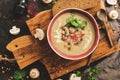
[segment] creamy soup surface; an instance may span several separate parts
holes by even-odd
[[[74,18],[77,18],[81,20],[82,21],[87,21],[87,25],[84,29],[80,29],[78,28],[77,30],[72,28],[71,29],[73,29],[73,32],[68,31],[70,32],[67,33],[66,31],[66,33],[62,30],[66,30],[63,28],[68,28],[69,31],[70,29],[70,26],[69,28],[65,26],[67,24],[66,19],[72,14],[70,13],[65,13],[59,16],[56,20],[52,27],[51,33],[52,41],[53,44],[58,50],[67,55],[71,55],[70,56],[74,55],[74,56],[82,54],[88,50],[89,50],[93,43],[95,38],[95,34],[93,26],[91,22],[88,18],[83,15],[76,12],[73,12],[74,16]],[[78,36],[80,37],[76,37],[76,35]]]

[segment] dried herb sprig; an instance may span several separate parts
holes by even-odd
[[[17,80],[24,80],[24,78],[26,75],[26,71],[22,70],[18,70],[17,72],[16,70],[13,76],[14,79]]]
[[[96,67],[97,68],[92,68],[87,74],[89,80],[97,80],[94,76],[95,74],[100,72],[100,68]]]

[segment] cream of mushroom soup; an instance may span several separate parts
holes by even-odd
[[[70,55],[70,56],[74,55],[75,56],[80,55],[84,53],[90,49],[93,44],[95,39],[95,35],[94,28],[91,21],[85,16],[77,12],[73,12],[73,13],[68,12],[66,13],[65,13],[59,16],[53,24],[51,30],[51,34],[50,32],[52,42],[54,47],[55,47],[60,51],[66,55]]]

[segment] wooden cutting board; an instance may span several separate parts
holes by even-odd
[[[15,39],[9,43],[6,47],[9,51],[13,52],[14,55],[16,59],[22,56],[24,56],[24,58],[22,59],[17,60],[18,66],[19,64],[20,69],[22,69],[33,63],[38,60],[42,57],[40,53],[45,53],[43,52],[47,50],[42,49],[44,48],[40,46],[45,44],[42,44],[48,42],[44,40],[43,40],[40,44],[38,40],[34,40],[36,39],[31,35],[25,35],[27,36],[23,36]],[[29,24],[27,21],[27,25],[31,25],[30,26],[29,28],[32,34],[35,34],[35,29],[39,27],[43,29],[42,30],[46,31],[44,30],[46,30],[49,23],[52,17],[52,15],[51,10],[48,10],[44,11],[40,13],[33,18],[29,20]]]
[[[9,43],[6,47],[9,51],[13,52],[15,58],[18,59],[17,62],[20,68],[21,69],[22,69],[31,64],[40,59],[41,57],[39,53],[40,52],[40,48],[38,46],[37,48],[35,47],[37,43],[36,42],[36,41],[33,36],[29,35],[25,35],[27,36],[23,36],[15,39]],[[17,58],[22,57],[24,58],[19,59]]]
[[[14,56],[17,57],[20,55],[18,54],[24,54],[25,58],[20,60],[19,62],[17,59],[17,62],[20,68],[22,69],[27,66],[40,59],[40,60],[46,67],[49,73],[52,80],[65,74],[86,65],[88,60],[88,58],[85,58],[81,60],[77,60],[73,61],[64,59],[60,57],[55,53],[53,51],[50,47],[47,41],[46,35],[44,39],[45,40],[39,41],[38,40],[33,38],[33,36],[23,36],[15,40],[7,45],[7,49],[13,52]],[[108,41],[107,36],[105,37],[101,40],[100,41],[98,46],[94,53],[93,57],[91,62],[97,61],[98,60],[109,55],[118,50],[119,50],[119,47],[116,40],[112,30],[111,31],[110,24],[107,24],[109,29],[109,32],[113,42],[114,45],[111,49]],[[43,29],[46,34],[46,32],[47,28],[50,20],[51,20],[52,16],[52,12],[51,10],[47,10],[42,12],[41,12],[35,17],[27,21],[26,22],[31,33],[33,35],[35,32],[36,27],[40,26],[39,27],[39,28]],[[20,43],[22,43],[19,41],[21,38],[26,40],[23,40],[23,43],[26,43],[19,47]],[[16,44],[14,43],[19,43],[16,45],[20,48],[18,48],[15,50],[14,48]],[[94,13],[91,8],[91,11],[95,14],[96,12],[96,8]],[[101,8],[103,7],[99,7],[99,9]],[[37,57],[33,57],[36,56],[37,54]],[[10,47],[13,46],[13,48]]]

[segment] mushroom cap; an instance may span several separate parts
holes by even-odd
[[[47,4],[52,2],[52,0],[42,0],[43,2]]]
[[[20,28],[18,28],[15,26],[13,26],[12,29],[9,30],[10,34],[15,35],[19,34],[20,32]]]
[[[117,4],[117,0],[106,0],[106,1],[109,5],[113,5]]]
[[[70,76],[69,80],[81,80],[81,77],[79,77],[74,73],[73,72]]]
[[[109,18],[112,19],[117,19],[118,17],[118,12],[115,10],[111,10],[108,14]]]
[[[31,69],[29,74],[31,78],[33,78],[34,79],[39,77],[40,75],[40,71],[36,68],[32,68],[34,69]]]

